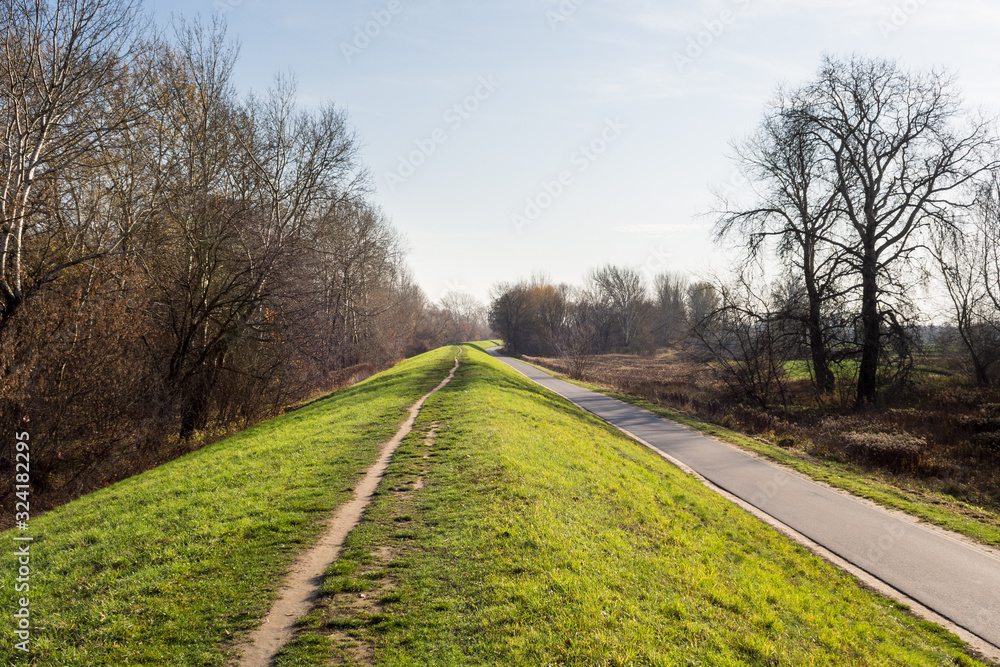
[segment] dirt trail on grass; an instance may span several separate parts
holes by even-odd
[[[340,507],[328,522],[319,542],[297,560],[290,570],[279,593],[279,597],[260,627],[253,632],[239,652],[242,656],[238,664],[242,667],[270,667],[277,652],[292,638],[296,620],[310,611],[327,566],[336,559],[347,535],[358,523],[385,471],[394,452],[405,437],[411,432],[414,422],[426,400],[450,382],[458,369],[461,350],[458,351],[453,368],[440,384],[410,407],[408,417],[393,437],[383,445],[378,459],[355,488],[353,499]]]

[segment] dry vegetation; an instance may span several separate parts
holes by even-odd
[[[765,438],[801,456],[832,459],[853,464],[864,470],[881,473],[903,486],[917,485],[981,507],[1000,508],[1000,388],[974,387],[953,377],[928,375],[863,413],[854,411],[851,393],[820,403],[809,379],[788,381],[788,406],[763,410],[742,404],[717,378],[713,367],[684,360],[678,352],[654,357],[614,354],[595,356],[580,378],[717,425]],[[571,362],[560,358],[525,357],[529,361],[569,375]]]

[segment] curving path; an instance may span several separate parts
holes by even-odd
[[[296,621],[310,611],[327,567],[336,559],[349,532],[359,523],[363,512],[370,502],[396,449],[412,430],[415,421],[426,400],[445,386],[453,379],[459,367],[459,358],[463,351],[459,347],[452,370],[435,388],[421,398],[408,409],[408,416],[391,440],[383,444],[378,458],[355,488],[353,499],[338,508],[328,523],[317,544],[302,555],[291,568],[269,613],[262,623],[237,650],[240,654],[239,667],[271,667],[277,652],[293,638]]]
[[[508,366],[696,472],[711,483],[780,522],[844,560],[990,645],[978,647],[989,655],[1000,646],[1000,559],[987,551],[800,476],[644,410],[562,380],[528,364],[499,355],[494,347],[489,353]]]

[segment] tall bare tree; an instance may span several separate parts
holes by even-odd
[[[107,236],[98,244],[79,243],[72,251],[54,259],[49,255],[34,271],[25,264],[32,242],[40,235],[44,236],[51,217],[45,214],[44,197],[35,196],[46,185],[52,185],[73,170],[98,166],[116,158],[116,151],[105,149],[119,145],[128,126],[144,114],[143,96],[125,92],[140,90],[146,85],[146,33],[137,0],[4,0],[0,22],[0,129],[3,146],[0,161],[0,332],[5,328],[27,296],[71,267],[113,251],[124,235]]]
[[[898,280],[913,263],[926,240],[924,233],[932,228],[952,225],[954,209],[961,204],[960,189],[992,166],[986,156],[994,141],[989,121],[972,119],[963,110],[951,76],[939,71],[909,72],[893,61],[855,56],[847,59],[825,58],[817,80],[798,91],[790,117],[818,143],[821,159],[829,164],[839,193],[838,214],[846,221],[836,234],[824,234],[824,240],[840,247],[860,285],[860,360],[857,389],[858,405],[876,401],[879,384],[879,367],[886,349],[885,338],[901,328],[901,319],[891,303],[893,287],[907,290]]]
[[[838,177],[830,162],[822,157],[823,145],[793,105],[787,93],[780,91],[757,131],[747,139],[734,145],[736,160],[750,186],[754,200],[741,206],[720,196],[721,209],[716,230],[717,238],[737,237],[746,246],[748,263],[761,259],[772,246],[780,259],[792,268],[791,277],[803,286],[804,304],[785,315],[801,322],[808,338],[815,383],[820,392],[833,392],[836,379],[830,367],[831,339],[827,306],[841,295],[845,269],[842,247],[828,241],[840,219]]]

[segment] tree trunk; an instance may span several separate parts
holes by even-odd
[[[877,398],[877,375],[881,344],[880,333],[880,316],[878,306],[877,273],[876,259],[873,252],[869,251],[865,255],[862,273],[862,351],[857,384],[857,406],[875,403]]]
[[[974,370],[977,384],[984,387],[990,385],[991,381],[986,367],[977,360],[974,360]]]
[[[822,311],[821,297],[816,287],[815,274],[812,258],[814,250],[811,245],[806,248],[807,257],[805,283],[808,301],[807,327],[814,375],[817,388],[821,393],[832,393],[835,389],[835,376],[830,368],[827,348],[823,332]]]
[[[22,297],[12,294],[2,294],[2,306],[0,306],[0,337],[5,332],[19,310],[23,302]]]
[[[835,376],[830,368],[829,361],[817,304],[815,308],[811,305],[809,320],[807,324],[813,368],[817,389],[822,393],[832,393],[835,389]]]
[[[204,427],[207,422],[207,418],[208,402],[206,393],[199,388],[196,388],[191,391],[190,395],[186,396],[183,402],[181,413],[180,438],[185,440],[192,436],[195,431]]]

